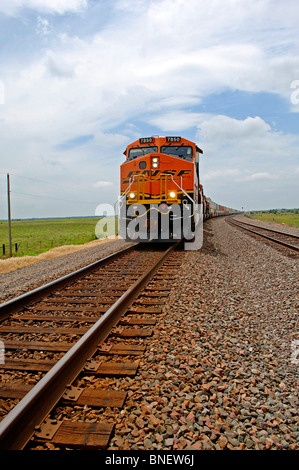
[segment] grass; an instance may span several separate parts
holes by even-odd
[[[277,210],[265,211],[255,212],[251,213],[250,218],[262,221],[273,222],[284,224],[290,226],[299,228],[299,209],[293,210]]]
[[[33,220],[22,220],[12,221],[12,232],[13,256],[30,256],[39,254],[49,250],[52,248],[65,245],[77,245],[89,242],[105,236],[104,232],[100,231],[97,238],[95,234],[95,230],[97,223],[100,219],[94,218],[72,218],[70,219],[55,219]],[[9,247],[8,222],[0,222],[0,256],[3,255],[3,244],[6,244],[6,257],[9,253]],[[18,246],[17,253],[15,249],[16,242]]]

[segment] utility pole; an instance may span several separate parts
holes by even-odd
[[[12,257],[12,244],[11,225],[11,213],[10,194],[10,176],[11,175],[7,174],[7,190],[8,208],[8,219],[9,237],[9,256]]]

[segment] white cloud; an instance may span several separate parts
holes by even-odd
[[[37,20],[36,33],[42,36],[46,36],[50,34],[50,32],[49,21],[46,19],[39,16],[38,16]]]
[[[239,176],[241,173],[242,172],[238,169],[222,168],[224,169],[217,170],[213,169],[209,171],[207,171],[204,175],[204,180],[206,181],[214,179],[217,179],[225,177],[232,177]]]
[[[254,173],[243,178],[241,178],[241,180],[248,181],[252,181],[264,179],[277,179],[280,177],[277,175],[271,174],[267,172],[261,172],[259,173]]]
[[[65,78],[69,78],[73,76],[74,76],[74,68],[73,64],[70,64],[60,56],[59,56],[51,51],[48,51],[47,56],[47,61],[45,65],[47,70],[52,77]]]
[[[169,130],[177,132],[181,132],[197,125],[199,121],[201,114],[199,113],[195,113],[183,111],[174,111],[164,114],[158,115],[157,117],[148,119],[148,123],[158,127],[164,131],[169,131]]]
[[[259,172],[248,174],[248,170],[244,170],[233,168],[223,168],[218,170],[209,170],[202,175],[205,182],[211,180],[220,179],[224,179],[222,178],[228,179],[228,178],[232,181],[240,182],[245,181],[269,180],[275,180],[279,178],[279,175],[275,174],[272,174],[268,172]]]
[[[142,68],[144,83],[158,91],[168,87],[171,94],[179,89],[203,95],[210,92],[228,87],[252,92],[263,91],[278,93],[285,97],[289,97],[290,82],[299,75],[299,59],[297,54],[298,38],[296,34],[296,18],[298,19],[299,8],[296,2],[288,2],[288,15],[283,14],[283,7],[272,0],[246,2],[235,0],[204,2],[193,0],[186,2],[182,0],[164,0],[157,2],[138,2],[149,7],[141,12],[131,25],[129,34],[130,38],[136,37],[141,56],[144,60]],[[137,67],[137,77],[141,67]]]
[[[259,116],[252,117],[248,117],[244,120],[240,120],[223,115],[202,115],[201,120],[198,125],[197,139],[207,146],[207,148],[214,153],[221,151],[229,152],[233,155],[237,155],[241,160],[243,155],[247,155],[253,161],[260,163],[263,159],[266,163],[276,161],[280,158],[281,160],[296,154],[295,150],[299,142],[299,137],[294,134],[285,134],[275,130]]]
[[[197,142],[204,151],[204,155],[201,159],[201,181],[204,186],[206,193],[216,200],[221,201],[225,194],[228,199],[226,203],[240,208],[240,204],[249,208],[294,207],[298,206],[298,186],[294,172],[294,167],[298,161],[299,136],[294,134],[285,134],[274,129],[259,116],[239,120],[223,115],[202,115],[198,125]]]
[[[82,10],[87,7],[88,0],[8,0],[0,0],[0,12],[9,15],[13,16],[17,14],[22,10],[26,8],[37,11],[48,13],[64,14],[68,12],[78,12]]]
[[[109,181],[97,181],[94,185],[95,188],[105,188],[113,186],[113,183]]]
[[[236,140],[242,139],[243,143],[246,139],[251,139],[254,134],[255,137],[259,136],[263,136],[268,133],[271,129],[270,125],[268,124],[258,116],[254,117],[248,117],[244,120],[239,120],[223,115],[215,115],[205,120],[204,116],[199,126],[200,128],[200,135],[202,139],[209,141],[224,143],[225,142],[231,143]]]
[[[121,146],[125,147],[127,145],[128,141],[128,137],[124,135],[120,134],[112,133],[104,133],[98,130],[94,130],[94,139],[96,143],[99,147],[106,148],[111,148],[114,146]]]
[[[200,116],[195,112],[188,112],[178,109],[198,104],[203,96],[215,91],[229,88],[254,91],[275,90],[280,94],[290,93],[290,80],[299,68],[299,59],[284,56],[278,60],[266,52],[258,41],[252,39],[242,22],[253,28],[258,14],[268,15],[272,6],[276,12],[273,2],[252,1],[249,6],[239,1],[229,1],[226,6],[218,0],[211,3],[194,1],[164,0],[160,2],[138,1],[138,7],[131,16],[125,16],[125,21],[110,25],[97,34],[86,39],[60,33],[57,42],[34,61],[27,60],[20,74],[20,64],[6,72],[11,91],[10,95],[15,111],[16,124],[44,131],[44,126],[52,132],[54,126],[61,129],[55,136],[61,141],[61,132],[74,133],[85,123],[91,133],[95,131],[93,123],[97,118],[97,126],[102,131],[108,131],[115,126],[148,112],[156,114],[146,121],[163,129],[184,130],[196,125]],[[62,1],[30,0],[25,5],[59,12],[77,10],[87,5],[87,1],[71,0]],[[259,126],[258,120],[253,118],[247,122],[236,124],[238,128],[231,131],[238,133],[248,132],[250,126]],[[127,14],[135,2],[115,2]],[[21,6],[26,3],[13,1],[8,4]],[[221,117],[218,123],[214,120],[213,125],[221,127]],[[0,1],[0,11],[7,4]],[[239,36],[240,40],[235,44],[235,38]],[[230,15],[232,8],[236,16]],[[269,22],[274,14],[272,9]],[[231,33],[226,35],[228,29]]]

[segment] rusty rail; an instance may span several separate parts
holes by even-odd
[[[240,228],[247,231],[264,238],[270,240],[270,241],[281,245],[289,249],[299,252],[299,247],[285,242],[276,238],[271,237],[267,235],[251,229],[245,226],[244,225],[252,225],[250,224],[246,224],[245,222],[242,226],[243,222],[237,221],[232,218],[227,218],[226,221],[232,225]],[[287,237],[294,238],[299,238],[296,236],[290,235],[283,232],[275,231],[270,229],[269,232],[274,232],[280,235]],[[263,230],[269,230],[267,229],[262,227],[254,226],[256,228]]]
[[[257,228],[261,230],[267,231],[283,235],[290,237],[290,238],[299,239],[299,235],[282,232],[274,229],[263,227],[253,224],[242,221],[240,221],[236,220],[235,222],[248,226],[253,228]]]

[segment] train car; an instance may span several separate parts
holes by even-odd
[[[217,205],[204,195],[204,190],[200,183],[199,166],[199,158],[203,151],[193,142],[179,136],[152,136],[139,139],[128,145],[124,153],[126,158],[120,168],[120,196],[119,200],[121,229],[123,238],[128,240],[151,241],[173,241],[179,238],[184,238],[185,233],[192,234],[195,229],[198,218],[198,212],[200,207],[200,219],[204,220],[224,213],[227,208]]]
[[[209,204],[209,218],[222,216],[223,215],[230,215],[239,212],[234,209],[223,206],[216,203],[209,198],[207,198],[207,200]]]

